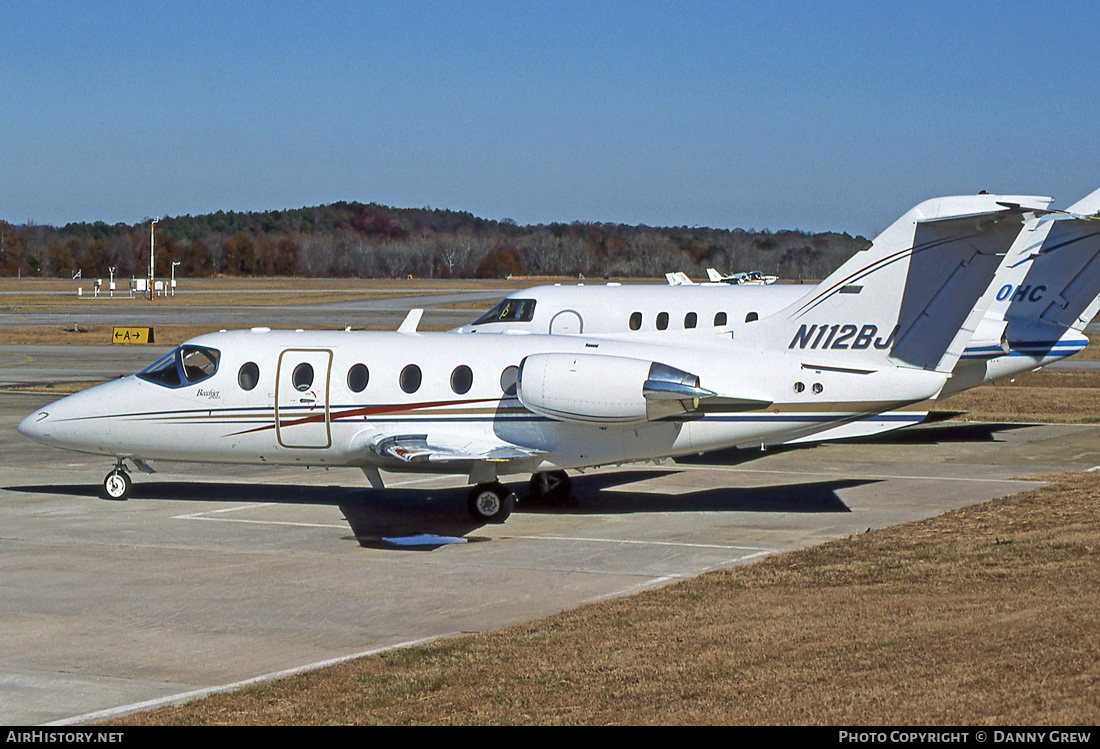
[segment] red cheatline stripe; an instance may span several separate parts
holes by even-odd
[[[493,398],[482,399],[428,402],[411,404],[401,404],[368,406],[329,414],[330,421],[361,416],[417,411],[423,409],[459,405],[465,405],[488,402],[494,402],[498,400]],[[326,419],[324,412],[305,417],[278,422],[280,429],[302,424],[322,422]],[[229,436],[235,436],[275,429],[275,423],[264,426],[236,433]]]

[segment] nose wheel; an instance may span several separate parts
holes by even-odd
[[[128,499],[132,488],[132,480],[120,462],[104,479],[103,486],[106,497],[113,500],[122,501]]]
[[[509,516],[514,506],[515,496],[509,488],[497,482],[478,484],[470,493],[468,500],[468,508],[471,515],[476,521],[484,523],[503,523]]]

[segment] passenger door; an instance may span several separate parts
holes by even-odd
[[[280,354],[276,384],[275,415],[277,436],[280,446],[291,448],[328,448],[331,444],[329,401],[329,387],[332,357],[332,352],[328,350],[300,349],[287,349]]]

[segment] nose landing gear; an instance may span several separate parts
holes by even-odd
[[[106,497],[113,500],[122,501],[128,499],[132,488],[132,481],[121,458],[113,469],[104,479],[103,486]]]

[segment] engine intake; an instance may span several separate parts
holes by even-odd
[[[698,408],[699,399],[715,395],[712,391],[700,388],[698,376],[665,364],[623,357],[586,354],[549,353],[528,356],[521,362],[517,386],[517,397],[529,411],[557,420],[590,423],[630,424],[685,416]]]

